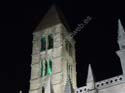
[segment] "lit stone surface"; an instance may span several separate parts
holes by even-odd
[[[54,74],[52,77],[52,84],[57,84],[62,82],[63,77],[62,73],[57,73],[59,74]]]
[[[52,59],[54,53],[54,49],[49,49],[45,52],[46,51],[42,52],[41,53],[41,58],[44,59]]]
[[[57,48],[61,46],[62,46],[62,42],[61,41],[58,41],[54,42],[54,47]]]
[[[65,87],[67,87],[65,89],[65,93],[72,93],[72,88],[71,90],[72,86],[69,79],[68,78],[67,83]]]
[[[35,40],[34,42],[33,40],[33,45],[32,54],[39,54],[40,53],[41,43],[40,45],[40,40]]]
[[[35,54],[37,55],[32,55],[32,64],[36,64],[40,62],[40,54]]]
[[[57,48],[54,48],[53,54],[53,58],[59,57],[62,56],[62,46],[61,46]]]
[[[93,82],[89,82],[87,83],[87,87],[91,90],[95,88],[94,80]]]
[[[30,93],[41,93],[41,90],[39,89],[35,90],[32,90],[28,92]]]
[[[61,84],[56,84],[58,85],[53,85],[54,93],[64,93],[63,85]]]
[[[99,91],[99,93],[125,93],[125,83],[118,85],[111,86],[113,87],[108,87]]]
[[[98,93],[97,90],[93,90],[88,92],[86,93]]]
[[[58,42],[62,42],[62,37],[61,33],[57,33],[59,34],[56,34],[55,38],[54,36],[55,43]]]
[[[45,59],[46,57],[46,51],[42,51],[41,53],[40,51],[40,57],[41,59]]]
[[[40,85],[40,83],[35,83],[30,85],[30,90],[34,90],[40,88],[41,83]]]
[[[40,68],[40,64],[41,63],[32,65],[31,74],[31,79],[34,79],[40,77],[40,71],[41,73]]]
[[[40,40],[41,38],[42,32],[40,31],[36,32],[34,32],[33,35],[33,40]]]
[[[58,73],[62,71],[62,57],[57,57],[59,58],[53,59],[53,74],[56,73]]]

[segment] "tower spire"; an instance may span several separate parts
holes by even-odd
[[[87,82],[95,81],[94,80],[92,70],[91,65],[89,63],[88,69]]]
[[[118,23],[118,41],[120,48],[121,49],[117,52],[120,58],[123,72],[123,75],[125,75],[125,30],[124,30],[120,20],[119,18]]]
[[[118,40],[119,42],[125,40],[125,31],[119,18],[118,23]]]
[[[87,84],[88,87],[90,91],[91,90],[95,89],[95,85],[94,84],[95,82],[94,81],[93,70],[92,72],[91,64],[89,64],[88,69],[87,82],[86,80]]]

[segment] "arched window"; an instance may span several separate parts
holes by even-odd
[[[45,61],[43,59],[41,62],[41,77],[44,77],[45,75]]]
[[[45,62],[45,76],[46,76],[48,71],[47,60]]]
[[[54,44],[53,39],[53,35],[51,34],[49,35],[48,36],[48,49],[54,48],[53,47],[53,42]]]
[[[66,50],[71,57],[73,56],[73,50],[71,42],[70,42],[67,40],[65,40],[65,45],[66,43],[65,47],[66,45]]]
[[[50,59],[48,63],[48,67],[49,65],[48,70],[48,74],[51,75],[52,75],[52,60]]]
[[[69,54],[72,58],[73,56],[73,50],[71,42],[69,42]]]
[[[65,40],[65,45],[66,43],[65,47],[66,45],[66,50],[68,53],[69,49],[69,44],[67,40]]]
[[[41,39],[41,51],[44,51],[46,48],[46,39],[44,35]]]
[[[45,89],[46,88],[42,87],[42,93],[45,93]]]

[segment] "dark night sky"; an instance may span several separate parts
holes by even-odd
[[[119,3],[116,4],[108,2],[102,2],[99,4],[95,2],[81,2],[77,0],[72,1],[60,0],[55,0],[58,5],[62,10],[72,30],[73,31],[77,25],[79,23],[88,15],[97,15],[98,13],[98,16],[92,16],[92,21],[88,24],[85,27],[82,32],[78,33],[74,38],[76,39],[77,43],[76,49],[78,58],[77,60],[82,67],[79,66],[79,69],[83,69],[82,70],[82,72],[79,70],[77,71],[83,74],[78,75],[83,78],[79,78],[79,80],[83,79],[82,82],[80,80],[79,86],[84,85],[85,83],[85,76],[86,76],[88,63],[91,63],[94,73],[96,81],[99,81],[104,79],[107,78],[118,75],[122,73],[120,63],[118,59],[112,60],[112,59],[115,55],[113,54],[116,49],[117,51],[118,47],[116,41],[115,34],[118,34],[112,31],[116,31],[117,27],[117,18],[121,18],[124,26],[125,28],[125,16],[110,16],[109,14],[115,14],[119,15],[123,13],[123,8],[119,7],[118,8]],[[5,87],[3,90],[8,86],[9,88],[5,91],[18,90],[23,90],[24,93],[28,93],[29,82],[30,74],[30,68],[32,48],[32,33],[34,29],[46,12],[51,5],[52,4],[52,0],[44,0],[40,2],[32,2],[32,5],[28,6],[23,9],[14,11],[13,16],[11,11],[9,11],[6,15],[6,20],[8,21],[3,20],[2,23],[6,25],[2,28],[0,29],[6,30],[2,34],[6,35],[7,39],[2,38],[3,41],[3,39],[6,41],[2,42],[6,47],[5,46],[7,52],[2,52],[2,53],[6,58],[2,58],[6,61],[2,64],[2,68],[1,72],[3,75],[3,77],[1,77],[2,83],[1,85]],[[5,80],[10,83],[4,83],[4,79]],[[5,66],[7,66],[7,68],[5,71]],[[2,92],[5,93],[10,93],[8,92]],[[19,15],[19,17],[16,16]],[[14,9],[16,8],[15,6]],[[101,60],[104,59],[103,61]],[[15,69],[16,66],[16,71]]]

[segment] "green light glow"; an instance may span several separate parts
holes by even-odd
[[[44,77],[45,75],[45,70],[44,61],[41,61],[41,77]]]
[[[53,61],[49,60],[48,65],[48,75],[52,75],[52,62]]]

